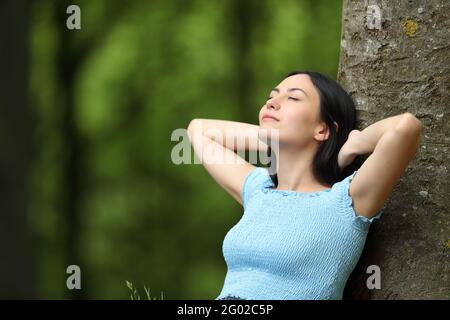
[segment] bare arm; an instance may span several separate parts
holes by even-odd
[[[267,146],[268,145],[258,139],[258,134],[259,126],[257,125],[241,122],[211,119],[194,119],[193,121],[201,123],[202,134],[219,143],[233,151],[242,151],[246,150],[251,151],[256,151],[267,152]]]
[[[355,132],[348,140],[347,147],[348,153],[357,154],[362,154],[371,153],[367,160],[363,163],[357,174],[351,183],[350,190],[350,194],[354,200],[353,206],[356,212],[369,218],[373,217],[382,207],[397,182],[404,173],[409,164],[414,158],[421,142],[422,124],[415,116],[410,113],[405,113],[378,121],[360,132]]]
[[[267,145],[258,142],[258,130],[259,126],[240,122],[208,119],[193,119],[188,126],[188,135],[197,157],[201,162],[207,171],[217,183],[237,201],[242,205],[242,189],[246,176],[257,167],[251,164],[234,152],[246,150],[253,151],[267,151]]]

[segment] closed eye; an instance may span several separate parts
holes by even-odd
[[[300,101],[300,99],[292,97],[287,98],[290,99],[297,101]],[[272,98],[272,97],[268,97],[267,100],[273,99]]]

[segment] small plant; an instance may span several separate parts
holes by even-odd
[[[132,301],[133,300],[141,300],[141,298],[136,287],[129,281],[126,281],[126,284],[129,289],[130,289],[131,293],[130,297]],[[144,287],[144,292],[145,290],[147,300],[157,300],[157,298],[156,297],[152,299],[151,296],[149,288],[148,289],[145,285]],[[161,290],[161,300],[163,300],[163,293]]]

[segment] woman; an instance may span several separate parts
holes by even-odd
[[[342,299],[345,285],[361,254],[371,222],[382,215],[386,199],[416,153],[421,138],[421,122],[410,113],[404,113],[381,120],[360,131],[356,129],[356,110],[351,97],[334,81],[316,72],[296,71],[291,73],[273,90],[259,113],[259,126],[239,122],[199,119],[192,120],[188,128],[188,134],[196,154],[208,172],[226,192],[244,206],[243,218],[226,234],[223,244],[223,252],[228,268],[223,287],[217,299],[278,299]],[[265,142],[258,145],[248,136],[243,149],[267,152],[271,155],[271,169],[249,163],[236,154],[235,141],[243,138],[241,132],[259,132],[254,137]],[[362,165],[355,166],[357,156],[369,155]],[[264,136],[261,132],[273,132],[277,131],[276,142],[271,134]],[[221,133],[228,139],[217,139],[217,132]],[[225,158],[233,162],[224,162]]]

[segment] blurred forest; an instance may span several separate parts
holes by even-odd
[[[170,157],[174,143],[169,137],[176,128],[186,128],[192,118],[211,118],[258,123],[257,115],[271,88],[278,84],[289,71],[300,69],[316,70],[336,79],[339,57],[342,2],[325,0],[234,0],[222,1],[102,0],[76,1],[39,0],[29,1],[20,9],[28,29],[14,35],[19,42],[21,36],[26,42],[26,87],[22,93],[27,98],[24,113],[30,143],[25,151],[29,160],[16,170],[27,173],[23,176],[26,195],[20,201],[25,204],[23,226],[17,224],[12,227],[29,231],[29,239],[17,255],[30,254],[28,269],[14,268],[8,276],[19,283],[27,279],[32,296],[42,299],[130,299],[130,293],[124,281],[131,281],[145,297],[143,285],[150,289],[151,296],[166,299],[214,299],[220,292],[227,268],[222,253],[222,242],[226,233],[240,218],[243,208],[219,187],[201,165],[174,165]],[[68,290],[66,268],[71,264],[80,265],[82,290]],[[66,29],[67,7],[76,3],[81,9],[81,30]],[[6,297],[11,288],[3,287],[2,295]],[[15,19],[15,25],[24,25],[24,21]],[[32,272],[29,278],[23,272]],[[17,66],[24,64],[18,59]]]

